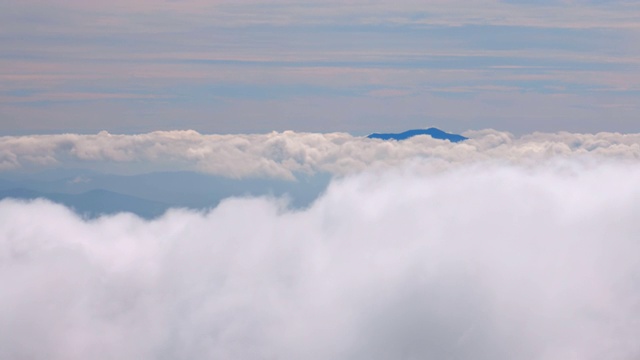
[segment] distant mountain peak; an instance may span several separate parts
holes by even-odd
[[[366,137],[374,139],[391,140],[404,140],[414,136],[421,135],[428,135],[435,139],[448,140],[452,142],[460,142],[466,140],[467,138],[461,135],[448,133],[434,127],[426,129],[420,129],[410,130],[400,133],[372,133]]]

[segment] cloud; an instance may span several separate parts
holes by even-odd
[[[636,162],[640,157],[640,134],[600,133],[596,134],[540,133],[518,137],[509,133],[490,130],[465,132],[472,139],[458,144],[436,140],[426,136],[416,137],[401,142],[374,140],[342,133],[298,133],[290,131],[263,134],[207,135],[192,131],[163,131],[134,135],[114,135],[103,131],[95,135],[67,134],[0,137],[0,170],[13,170],[21,168],[79,166],[96,167],[104,170],[115,164],[126,171],[135,172],[142,168],[159,170],[188,169],[234,178],[263,177],[294,179],[296,173],[327,172],[342,175],[354,173],[369,169],[384,168],[407,162],[418,162],[429,168],[436,166],[452,166],[479,161],[507,162],[525,164],[559,156],[568,158],[593,157],[603,159],[623,159]]]
[[[541,162],[535,167],[475,164],[427,175],[412,165],[362,174],[334,181],[325,194],[307,210],[291,211],[279,200],[264,198],[229,199],[207,214],[176,210],[148,223],[126,213],[85,222],[64,207],[45,202],[0,201],[0,291],[0,358],[97,359],[271,358],[286,359],[390,359],[413,358],[508,359],[636,359],[640,354],[638,342],[640,307],[638,221],[640,198],[640,165],[614,162],[589,166],[573,160]]]

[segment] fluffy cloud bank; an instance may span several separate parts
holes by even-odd
[[[104,132],[94,135],[63,134],[59,135],[13,136],[0,137],[0,170],[12,170],[36,166],[60,166],[119,165],[134,171],[143,164],[150,169],[188,169],[235,178],[250,177],[272,177],[293,179],[295,173],[328,172],[338,174],[348,174],[372,168],[383,168],[421,159],[436,160],[446,164],[470,163],[481,160],[517,163],[535,162],[553,157],[579,157],[589,154],[597,157],[633,160],[640,160],[640,134],[599,133],[591,134],[558,133],[552,134],[538,133],[517,138],[509,133],[485,130],[464,133],[472,139],[456,144],[421,136],[400,142],[369,139],[342,133],[300,133],[290,132],[250,135],[204,135],[194,131],[162,131],[136,135],[115,135]]]
[[[585,167],[583,163],[568,160],[529,167],[514,165],[462,166],[426,176],[410,166],[336,180],[315,204],[303,211],[290,211],[276,199],[229,199],[207,214],[175,210],[150,223],[126,214],[85,222],[63,207],[45,202],[0,201],[0,358],[95,359],[175,359],[198,358],[241,359],[638,359],[640,351],[636,335],[640,332],[640,264],[639,259],[640,165],[613,163]]]

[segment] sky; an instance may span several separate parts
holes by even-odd
[[[439,0],[263,1],[191,0],[173,1],[127,0],[94,1],[64,0],[5,0],[0,3],[0,135],[71,133],[144,133],[156,130],[193,130],[208,134],[251,133],[291,130],[301,132],[348,132],[355,135],[433,126],[453,132],[491,128],[518,134],[565,131],[586,133],[639,131],[640,49],[640,3],[633,1],[553,1]]]

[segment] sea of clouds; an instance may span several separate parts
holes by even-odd
[[[258,136],[262,141],[249,141],[245,136],[223,138],[234,151],[220,154],[211,149],[226,148],[205,135],[178,132],[116,137],[113,145],[106,140],[112,135],[51,135],[46,142],[29,143],[25,138],[3,138],[0,147],[11,164],[45,159],[60,161],[60,155],[129,161],[138,157],[151,162],[160,154],[191,155],[204,170],[211,163],[205,154],[234,160],[219,166],[234,168],[233,176],[260,171],[279,176],[308,165],[309,169],[346,169],[375,158],[386,165],[360,172],[345,170],[309,208],[292,210],[284,200],[265,197],[228,199],[212,210],[200,212],[175,209],[150,222],[126,213],[86,221],[65,207],[40,200],[30,202],[0,201],[0,359],[339,359],[638,359],[640,355],[640,164],[638,160],[638,135],[533,135],[524,140],[493,132],[480,133],[481,138],[456,145],[424,138],[400,143],[355,139],[343,134],[277,134]],[[264,165],[234,163],[235,156],[251,159],[272,150]],[[146,138],[165,138],[180,145],[173,151]],[[25,156],[38,145],[46,148],[39,158]],[[428,165],[458,159],[459,166]],[[297,148],[301,156],[286,159]],[[95,147],[101,140],[112,146]],[[412,161],[397,162],[403,155]]]
[[[521,164],[534,164],[544,159],[562,157],[566,158],[595,157],[610,159],[640,160],[640,134],[600,133],[596,134],[554,133],[538,133],[517,137],[512,134],[493,130],[470,131],[463,134],[471,139],[459,144],[434,139],[428,136],[418,136],[399,142],[358,137],[345,133],[298,133],[289,131],[263,134],[208,135],[190,131],[162,131],[133,135],[116,135],[103,132],[92,135],[68,134],[0,137],[0,172],[43,167],[91,167],[104,171],[116,165],[128,172],[146,171],[191,170],[234,178],[263,177],[294,180],[297,173],[310,174],[321,172],[343,175],[357,173],[366,169],[394,167],[414,159],[429,159],[431,165],[437,160],[444,164],[465,164],[487,161]]]

